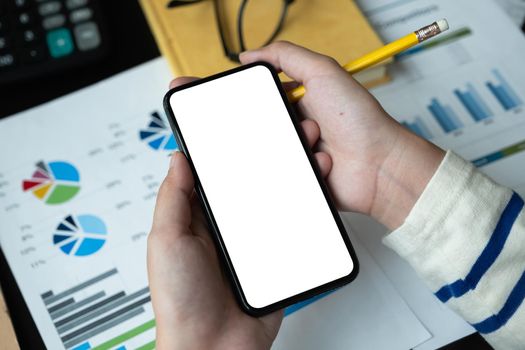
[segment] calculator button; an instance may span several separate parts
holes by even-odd
[[[99,31],[97,25],[93,22],[88,22],[83,24],[77,25],[74,29],[75,38],[78,46],[79,50],[84,51],[96,48],[100,45],[101,39]]]
[[[24,30],[23,32],[19,33],[19,42],[20,42],[25,45],[29,45],[33,43],[39,39],[38,35],[35,31],[31,30]]]
[[[29,25],[32,21],[32,17],[29,13],[25,12],[21,13],[18,16],[17,24],[20,25],[24,26]]]
[[[47,42],[50,53],[52,57],[56,58],[68,55],[72,52],[74,48],[72,39],[71,35],[70,30],[63,28],[51,31],[47,33]]]
[[[61,9],[61,3],[58,1],[50,1],[52,2],[47,2],[40,5],[38,11],[41,16],[46,16],[54,14],[60,11]]]
[[[44,29],[48,30],[63,26],[65,24],[65,20],[66,20],[65,16],[61,14],[57,14],[49,17],[44,18],[43,22],[42,20],[42,25]]]
[[[10,46],[10,42],[8,38],[4,37],[0,37],[0,50],[6,49]]]
[[[13,55],[11,54],[6,54],[4,55],[0,55],[0,69],[3,69],[11,67],[15,65],[15,60]]]
[[[83,9],[79,9],[72,12],[71,13],[69,18],[72,23],[76,23],[88,20],[92,17],[93,11],[89,8],[81,8]]]
[[[26,63],[34,63],[42,61],[46,58],[47,54],[46,52],[46,48],[43,46],[38,46],[40,47],[29,48],[22,51],[20,55],[22,61]]]
[[[78,8],[84,6],[88,3],[88,0],[67,0],[66,3],[66,7],[69,9],[73,9]]]
[[[28,5],[28,1],[26,0],[15,0],[13,1],[16,7],[19,8],[23,8],[27,6]]]

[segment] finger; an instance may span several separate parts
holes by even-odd
[[[316,160],[321,173],[322,178],[326,178],[329,174],[332,168],[332,160],[330,156],[330,155],[324,152],[319,152],[315,153],[315,158]]]
[[[328,72],[339,72],[342,68],[338,65],[336,61],[329,57],[321,54],[316,53],[310,50],[285,41],[279,41],[257,50],[244,52],[240,56],[240,61],[244,64],[260,61],[264,61],[273,65],[278,71],[282,71],[296,81],[305,84],[307,83],[308,79],[320,74],[325,74]]]
[[[184,77],[179,77],[175,79],[170,82],[169,87],[171,89],[200,79],[201,78],[188,76],[182,76]]]
[[[192,224],[191,222],[192,233],[197,236],[200,236],[207,239],[211,239],[209,229],[209,227],[200,202],[195,194],[190,201],[191,202],[192,216]]]
[[[191,212],[190,197],[192,193],[194,185],[194,179],[185,156],[179,152],[175,152],[172,157],[168,173],[159,190],[154,215],[152,233],[159,234],[165,234],[173,236],[179,236],[187,234],[191,234],[190,226],[191,222]]]
[[[301,122],[301,126],[303,130],[307,140],[309,147],[312,148],[317,142],[320,136],[320,129],[318,125],[315,121],[308,119],[305,120]]]

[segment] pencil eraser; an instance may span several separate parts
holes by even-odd
[[[447,20],[445,19],[441,19],[436,22],[441,32],[447,31],[449,29],[449,25]]]

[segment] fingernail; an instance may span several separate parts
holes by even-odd
[[[174,166],[176,161],[176,157],[178,157],[180,153],[180,151],[178,150],[176,150],[171,157],[170,162],[170,168]]]

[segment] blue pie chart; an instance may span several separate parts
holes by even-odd
[[[107,229],[105,224],[99,217],[92,215],[69,215],[62,220],[58,225],[53,236],[53,244],[59,248],[65,255],[80,256],[88,256],[93,254],[100,250],[106,242],[107,234]]]
[[[163,150],[166,151],[173,151],[179,148],[174,137],[171,131],[164,121],[160,114],[156,111],[150,114],[150,121],[147,128],[139,131],[140,140],[146,143],[153,149],[157,151]]]

